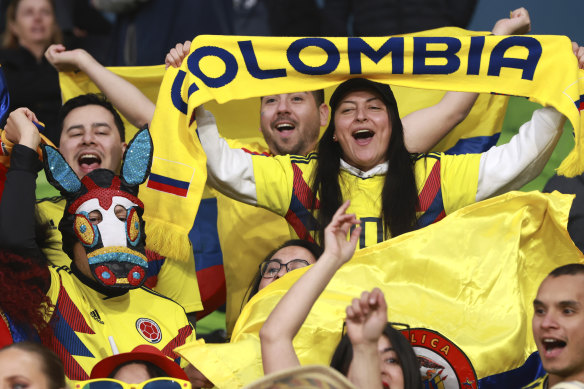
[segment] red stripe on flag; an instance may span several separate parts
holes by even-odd
[[[184,189],[161,183],[151,180],[149,180],[147,186],[149,188],[160,191],[180,196],[185,197],[187,197],[188,189]]]

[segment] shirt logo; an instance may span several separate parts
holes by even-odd
[[[105,324],[104,323],[101,319],[99,314],[97,310],[94,310],[90,312],[90,316],[99,323],[101,324]]]
[[[150,319],[145,318],[141,318],[136,321],[136,328],[143,338],[150,343],[154,344],[160,342],[162,336],[160,328],[157,323]]]

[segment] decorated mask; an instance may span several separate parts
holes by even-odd
[[[139,185],[145,181],[149,173],[152,161],[152,142],[148,130],[141,130],[131,141],[124,155],[120,177],[108,169],[95,169],[80,180],[59,152],[53,147],[43,145],[46,176],[49,182],[59,190],[66,200],[65,214],[58,225],[63,237],[63,250],[73,259],[73,246],[79,241],[85,250],[92,275],[103,286],[128,289],[140,287],[144,282],[148,266],[145,251],[145,237],[143,215],[144,205],[137,197]]]

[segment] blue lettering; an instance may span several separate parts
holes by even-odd
[[[181,93],[182,85],[186,76],[186,71],[179,70],[175,78],[171,87],[171,100],[175,108],[185,115],[187,115],[188,105],[182,98]],[[194,83],[191,87],[194,85],[196,87]]]
[[[205,46],[196,49],[194,52],[189,55],[187,64],[190,72],[197,77],[207,86],[211,88],[219,88],[224,86],[231,82],[235,77],[238,71],[238,67],[236,59],[232,54],[225,49],[213,46]],[[222,60],[225,65],[225,72],[220,76],[215,78],[209,77],[202,72],[199,65],[200,61],[207,56],[214,56]]]
[[[460,67],[460,59],[455,55],[461,49],[461,43],[459,39],[448,37],[414,37],[413,73],[414,74],[449,74],[455,72]],[[426,45],[433,43],[442,43],[448,45],[445,51],[428,51]],[[426,58],[444,58],[448,62],[444,65],[426,65]]]
[[[324,38],[302,38],[293,42],[287,50],[287,58],[292,67],[299,73],[310,75],[322,75],[329,74],[336,70],[340,62],[340,53],[334,44],[330,41]],[[315,67],[307,65],[300,60],[300,52],[304,49],[311,46],[319,47],[327,53],[327,60],[323,65]]]
[[[377,236],[377,243],[384,241],[383,226],[382,219],[374,217],[363,217],[359,220],[361,220],[361,232],[359,238],[359,248],[363,248],[366,247],[365,237],[366,235],[366,227],[368,223],[373,223],[376,228]],[[352,232],[354,229],[354,225],[350,230]]]
[[[482,36],[478,36],[474,37],[471,37],[471,43],[468,58],[468,62],[467,75],[478,75],[480,70],[481,58],[481,54],[484,46],[485,38]]]
[[[541,43],[536,39],[532,37],[522,36],[513,36],[502,40],[496,45],[491,54],[488,73],[489,76],[499,76],[502,67],[522,69],[522,79],[533,81],[534,73],[542,53]],[[508,48],[519,46],[525,47],[528,51],[527,59],[511,58],[505,58],[504,55]]]
[[[286,77],[286,71],[284,68],[278,69],[274,69],[264,70],[259,67],[255,53],[253,47],[252,42],[248,40],[249,41],[239,41],[238,44],[246,65],[246,67],[251,76],[259,80],[278,78],[282,77]]]
[[[379,50],[375,50],[361,38],[353,37],[348,38],[348,55],[350,70],[350,74],[362,74],[361,53],[377,64],[380,60],[391,52],[392,54],[392,65],[391,74],[403,74],[404,64],[404,37],[399,37],[389,38],[380,48]]]

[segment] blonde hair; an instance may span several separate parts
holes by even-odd
[[[6,27],[3,38],[2,47],[5,48],[17,48],[19,45],[18,41],[18,37],[10,30],[10,25],[14,23],[16,18],[16,11],[19,5],[22,0],[12,0],[8,6],[6,10]],[[53,18],[53,33],[50,41],[47,47],[51,44],[62,43],[62,33],[60,28],[57,23],[55,15],[56,8],[55,7],[54,0],[46,0],[50,5],[52,9],[54,17]]]

